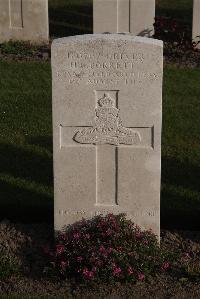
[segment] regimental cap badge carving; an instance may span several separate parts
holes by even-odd
[[[124,127],[120,118],[119,115],[120,110],[116,107],[114,102],[107,92],[105,92],[102,98],[97,101],[98,106],[95,110],[95,122],[93,127],[86,128],[80,131],[76,132],[73,138],[76,142],[84,144],[108,144],[115,145],[124,144],[129,145],[136,144],[140,144],[141,140],[141,136],[140,136],[139,132],[132,130],[134,129]]]
[[[98,104],[100,107],[105,107],[107,108],[114,107],[114,103],[110,96],[106,93],[105,92],[103,98],[99,99]]]

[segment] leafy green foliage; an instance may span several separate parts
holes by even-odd
[[[0,279],[5,279],[10,277],[15,274],[18,274],[20,270],[20,266],[19,263],[16,258],[10,255],[3,252],[1,252],[0,255]]]
[[[2,54],[5,55],[10,55],[27,56],[31,56],[35,54],[33,53],[37,51],[37,46],[33,45],[28,42],[18,41],[11,41],[4,43],[0,44],[0,49]]]
[[[200,262],[199,258],[194,259],[189,260],[184,264],[183,264],[182,270],[184,274],[185,272],[185,275],[187,278],[188,279],[199,281],[200,281]]]

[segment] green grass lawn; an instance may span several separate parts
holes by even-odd
[[[18,221],[53,221],[53,178],[52,169],[53,165],[52,156],[51,87],[51,72],[49,63],[24,62],[16,63],[0,62],[0,98],[1,110],[0,135],[0,217]],[[162,227],[177,226],[189,228],[197,224],[197,217],[200,210],[200,191],[199,184],[200,162],[200,117],[199,95],[200,91],[200,69],[177,69],[173,67],[167,67],[164,71],[163,128],[162,151],[162,197],[161,201]]]
[[[161,16],[165,16],[175,18],[180,20],[191,26],[192,20],[192,16],[193,0],[176,0],[178,1],[170,0],[156,0],[156,15]]]
[[[200,187],[199,183],[200,163],[200,110],[199,100],[200,88],[200,69],[177,69],[174,67],[167,67],[164,72],[163,101],[163,127],[162,150],[162,199],[161,204],[162,220],[163,224],[170,225],[170,222],[178,224],[187,228],[188,224],[195,227],[199,226],[200,200]]]
[[[29,221],[31,218],[36,221],[43,218],[48,219],[52,210],[53,187],[52,174],[52,145],[51,110],[51,88],[50,65],[46,63],[4,63],[0,62],[0,93],[1,111],[0,134],[0,199],[0,216],[18,220],[22,219]]]
[[[92,10],[93,12],[92,4],[92,0],[49,0],[49,16],[50,36],[54,37],[58,37],[74,35],[92,33],[93,29],[93,23]]]

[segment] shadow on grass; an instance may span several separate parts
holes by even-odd
[[[27,149],[10,144],[1,143],[0,146],[0,153],[1,151],[0,160],[1,169],[0,180],[0,219],[5,218],[15,222],[25,222],[29,223],[34,222],[46,222],[50,223],[53,222],[53,198],[51,192],[53,184],[53,167],[52,158],[45,155],[45,153],[28,150]]]
[[[35,145],[47,150],[52,154],[53,154],[53,137],[51,136],[33,136],[35,137],[28,138],[28,143],[32,145]]]
[[[159,2],[159,0],[157,0],[158,3],[156,3],[156,16],[162,16],[175,19],[185,23],[186,24],[190,26],[188,27],[192,27],[193,7],[193,1],[191,0],[182,0],[175,3],[172,1],[166,0],[160,3]]]
[[[189,9],[176,9],[162,8],[158,8],[156,11],[156,15],[159,16],[163,16],[175,19],[182,21],[188,25],[192,26],[192,15],[193,15],[192,11],[192,7],[189,7]]]
[[[195,191],[200,191],[199,176],[200,170],[200,166],[194,165],[193,165],[188,161],[182,162],[175,159],[171,159],[169,158],[163,157],[162,162],[162,168],[163,183],[182,187]]]
[[[51,223],[53,222],[53,202],[51,197],[44,194],[38,193],[31,190],[8,183],[0,179],[0,219],[8,219],[12,222],[32,223],[36,223],[40,222]]]
[[[0,153],[1,153],[0,157],[1,173],[7,174],[13,177],[23,179],[29,181],[33,181],[40,184],[48,186],[52,186],[53,182],[53,169],[52,160],[45,153],[37,152],[34,150],[28,150],[21,147],[15,146],[11,144],[6,144],[0,143]]]
[[[200,169],[197,165],[193,165],[186,161],[182,162],[175,159],[170,159],[163,156],[162,165],[162,183],[164,186],[161,193],[161,227],[164,228],[191,229],[198,230],[200,227],[199,217],[200,211],[200,200],[198,197],[200,192],[199,183],[199,175]]]
[[[73,3],[70,7],[68,5],[50,6],[49,9],[49,15],[50,23],[49,21],[50,31],[50,36],[53,37],[61,37],[68,36],[85,34],[94,32],[93,31],[93,27],[92,6],[90,5],[79,5],[75,4],[73,7]]]

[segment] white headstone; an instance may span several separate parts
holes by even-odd
[[[157,40],[118,34],[98,34],[77,36],[54,40],[52,48],[53,96],[53,120],[55,211],[55,229],[59,230],[65,225],[72,223],[83,218],[91,217],[100,213],[104,214],[108,212],[117,213],[123,212],[140,226],[147,229],[151,228],[159,236],[160,190],[161,156],[161,119],[162,79],[163,65],[162,42]]]
[[[48,42],[49,35],[48,12],[48,0],[0,0],[0,42],[5,42],[11,40],[16,40],[29,41],[37,43],[44,43]]]
[[[193,0],[193,25],[192,36],[193,40],[197,42],[200,41],[200,0]],[[200,44],[198,44],[199,49],[200,48]]]
[[[154,34],[154,27],[153,25],[155,21],[155,0],[93,0],[93,33],[103,33],[107,32],[111,33],[128,32],[133,34],[141,36],[150,37]]]

